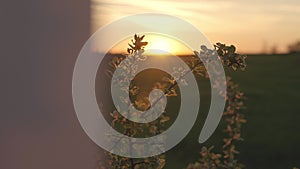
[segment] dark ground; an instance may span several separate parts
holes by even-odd
[[[239,84],[241,90],[244,91],[248,99],[246,102],[247,107],[246,114],[247,122],[243,127],[243,131],[242,136],[245,140],[239,144],[240,154],[239,158],[242,163],[246,164],[246,168],[253,169],[273,168],[274,169],[291,168],[295,166],[300,166],[300,136],[299,132],[300,128],[299,122],[300,118],[300,95],[300,54],[290,54],[288,55],[256,55],[248,56],[248,66],[246,72],[239,72],[227,71],[227,75],[232,76],[234,81]],[[203,115],[194,127],[190,135],[174,149],[167,153],[168,164],[166,168],[170,169],[177,168],[182,168],[189,163],[199,159],[199,153],[201,146],[196,142],[203,123]],[[209,88],[204,83],[200,88],[201,94],[201,98],[203,102],[201,111],[206,111],[209,104],[207,97],[210,93],[206,92]],[[208,146],[222,143],[220,136],[221,135],[222,125],[220,125],[217,132],[210,138],[206,144]]]

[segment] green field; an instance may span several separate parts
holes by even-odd
[[[242,163],[246,164],[246,168],[255,169],[276,169],[291,168],[294,166],[300,166],[300,81],[300,55],[294,54],[288,55],[258,55],[248,56],[248,66],[246,72],[239,72],[227,71],[227,75],[232,76],[234,81],[239,84],[242,91],[244,91],[248,99],[246,103],[247,107],[246,113],[247,121],[243,128],[242,136],[245,140],[239,144],[239,148],[241,152],[239,158]],[[197,145],[197,138],[203,122],[203,115],[200,114],[198,122],[186,139],[175,148],[167,153],[167,164],[166,168],[170,169],[181,168],[198,159],[201,145]],[[214,144],[218,145],[222,143],[220,135],[222,135],[222,125],[220,125],[217,132],[213,135],[207,143],[208,146]],[[204,84],[201,88],[201,98],[203,102],[201,110],[205,112],[210,103],[206,99],[202,99],[202,95],[207,95],[207,88]]]
[[[246,95],[248,99],[246,102],[247,107],[246,112],[247,123],[243,127],[242,137],[246,139],[237,146],[240,151],[239,161],[246,165],[246,168],[253,169],[275,169],[292,168],[294,165],[300,167],[300,102],[300,64],[300,54],[291,54],[287,55],[249,55],[247,60],[248,66],[246,72],[226,70],[227,75],[233,76],[233,81],[239,84],[240,88]],[[185,139],[173,149],[167,152],[166,156],[167,160],[166,169],[176,169],[186,167],[188,163],[194,162],[200,157],[199,154],[202,145],[197,142],[199,135],[209,107],[210,97],[210,88],[208,78],[197,78],[201,96],[201,103],[200,112],[196,123],[191,131]],[[216,151],[222,143],[222,132],[223,126],[221,122],[215,134],[204,144],[208,146],[216,145]],[[102,80],[103,91],[99,90],[105,96],[102,101],[104,104],[111,105],[111,101],[106,99],[110,96],[110,91],[105,89],[110,86],[110,83],[104,84]],[[174,120],[176,116],[176,110],[171,110],[179,104],[174,100],[168,101],[169,111]],[[150,76],[145,74],[139,78],[147,77],[147,81],[143,81],[142,85],[151,87],[150,80],[155,81],[160,76]],[[106,77],[100,74],[97,78],[102,79]],[[111,111],[115,108],[109,107],[107,111]]]

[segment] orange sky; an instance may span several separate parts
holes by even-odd
[[[145,36],[144,41],[148,42],[148,45],[145,46],[145,54],[149,53],[150,54],[167,54],[167,53],[183,55],[189,54],[193,54],[193,50],[189,48],[189,47],[175,39],[171,38],[172,37],[163,36],[159,34],[147,33]],[[125,39],[118,43],[112,48],[110,52],[115,53],[127,53],[128,43],[131,41],[132,37]],[[156,53],[146,51],[149,50],[156,50]],[[161,50],[159,51],[157,51],[157,50]]]
[[[212,43],[219,42],[236,45],[239,51],[245,53],[255,53],[268,52],[275,45],[279,52],[285,52],[288,44],[300,39],[300,0],[228,0],[224,1],[220,0],[187,0],[183,1],[177,0],[138,0],[140,1],[130,0],[125,1],[123,0],[92,0],[92,26],[93,32],[102,26],[112,21],[131,14],[150,12],[159,12],[179,17],[188,21],[201,30],[209,39]]]

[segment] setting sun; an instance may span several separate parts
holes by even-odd
[[[145,47],[147,53],[147,49],[149,50],[153,50],[149,53],[156,54],[163,54],[172,53],[172,47],[168,39],[166,38],[160,37],[158,37],[149,42],[149,45]]]
[[[178,40],[164,35],[151,33],[146,33],[145,36],[144,41],[149,43],[145,46],[145,54],[156,55],[160,55],[171,54],[175,55],[188,54],[193,54],[193,51],[182,42]],[[123,40],[114,46],[110,51],[112,53],[126,53],[126,49],[128,48],[128,42],[130,42],[131,37]]]
[[[180,41],[174,38],[164,35],[159,34],[155,34],[151,33],[152,34],[146,34],[145,41],[149,42],[147,46],[145,46],[145,54],[163,55],[166,54],[188,54],[192,53],[192,50],[183,43]]]

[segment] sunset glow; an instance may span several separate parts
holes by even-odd
[[[158,55],[170,54],[177,55],[193,54],[193,50],[191,49],[182,42],[176,39],[162,35],[158,34],[148,33],[143,34],[145,35],[144,41],[148,42],[148,45],[145,46],[145,54]],[[125,39],[119,43],[114,46],[110,51],[112,53],[126,53],[126,49],[128,48],[128,42],[130,42],[132,38],[133,37],[128,37],[130,38]]]
[[[239,52],[250,53],[255,53],[268,52],[271,48],[276,47],[279,52],[285,52],[288,45],[300,39],[300,31],[299,33],[300,22],[299,18],[300,12],[300,0],[263,0],[243,1],[227,0],[229,1],[219,0],[210,1],[204,0],[198,0],[176,1],[166,0],[162,1],[156,0],[144,0],[136,1],[130,0],[126,1],[118,0],[111,1],[107,0],[92,0],[92,33],[104,25],[128,15],[140,13],[151,12],[162,13],[172,15],[183,19],[194,25],[205,34],[212,43],[221,42],[238,46]],[[180,28],[173,28],[180,32]]]
[[[171,46],[169,41],[163,38],[158,38],[156,39],[155,39],[151,42],[149,44],[146,48],[154,50],[154,53],[157,54],[164,54],[168,53],[172,50],[172,46]]]

